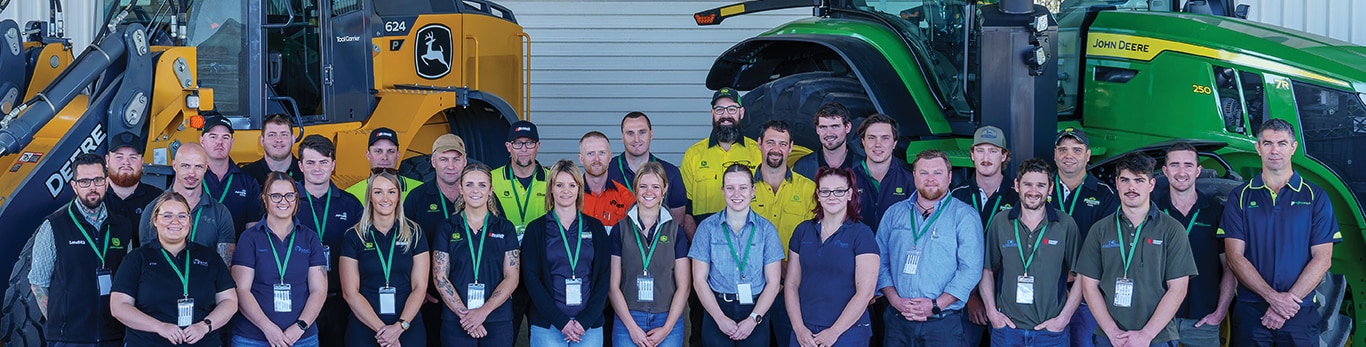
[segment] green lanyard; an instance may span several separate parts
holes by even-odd
[[[74,206],[68,208],[68,213],[74,223],[81,232],[87,243],[92,249],[101,262],[101,269],[105,269],[105,256],[106,258],[109,243],[110,229],[107,222],[105,223],[103,248],[96,248],[95,243],[91,238],[88,232],[84,228],[71,210]]]
[[[648,274],[649,265],[651,262],[655,249],[659,242],[658,236],[652,241],[648,253],[642,243],[641,238],[641,234],[645,232],[641,226],[636,223],[629,223],[633,228],[635,232],[635,239],[643,260],[642,275]]]
[[[994,216],[998,211],[1002,198],[1002,194],[997,194],[994,204],[987,220],[988,224],[994,217]],[[973,192],[973,202],[974,208],[980,211],[981,207],[979,205],[978,198],[979,194]]]
[[[318,233],[320,241],[323,237],[326,229],[326,225],[329,218],[330,204],[331,200],[330,197],[331,189],[329,188],[322,198],[326,201],[321,220],[319,218],[317,213],[316,206],[311,195],[305,192],[305,196],[307,196],[310,202],[310,207],[312,211],[312,217],[317,228],[316,232]]]
[[[916,227],[916,214],[913,207],[911,213],[912,213],[910,221],[914,240],[914,246],[918,246],[919,241],[941,215],[948,200],[947,198],[942,198],[941,202],[936,205],[935,211],[925,223],[923,227]]]
[[[562,238],[562,241],[566,249],[567,255],[570,261],[571,273],[571,278],[576,278],[576,267],[581,255],[583,236],[582,238],[583,228],[583,221],[577,221],[578,226],[577,243],[575,250],[570,250],[569,243],[564,227],[562,227],[557,215],[552,211],[550,213],[557,229],[558,229]]]
[[[447,201],[445,198],[444,194],[439,191],[440,188],[438,188],[438,199],[440,200],[442,212],[443,212],[443,217],[448,217],[451,215],[448,211],[447,206]]]
[[[749,240],[745,247],[744,255],[742,259],[739,253],[735,250],[729,225],[724,218],[720,221],[723,227],[731,254],[737,264],[741,279],[745,279],[745,270],[750,252],[752,248],[757,226],[755,224],[751,224]]]
[[[1122,230],[1120,222],[1121,215],[1118,212],[1115,217],[1118,242],[1120,247],[1121,257],[1124,267],[1124,278],[1127,278],[1133,255],[1135,250],[1139,244],[1138,241],[1141,235],[1142,228],[1145,224],[1140,222],[1136,227],[1135,235],[1131,241],[1129,250],[1125,253],[1124,243],[1122,239]]]
[[[1043,226],[1036,238],[1035,242],[1031,250],[1027,259],[1026,259],[1023,248],[1023,243],[1020,237],[1019,228],[1019,220],[1014,220],[1014,233],[1015,239],[1024,268],[1024,275],[1027,276],[1029,268],[1042,240],[1044,239],[1044,234],[1046,233],[1047,221],[1043,221]]]
[[[228,193],[231,189],[231,184],[235,176],[230,175],[225,183],[224,187],[223,192],[216,200],[221,204]],[[207,181],[201,180],[206,193],[211,193],[207,185]],[[211,198],[212,198],[212,194],[209,194]]]
[[[517,189],[521,182],[513,175],[513,171],[511,167],[508,167],[506,173],[507,178],[510,182],[513,194],[520,213],[518,218],[525,219],[526,217],[527,211],[531,202],[531,198],[532,190],[530,186],[526,187],[525,200],[527,201],[523,202],[522,196],[517,193]],[[533,179],[531,184],[533,187],[535,183],[534,178],[535,173],[533,171]]]
[[[1069,207],[1064,207],[1063,204],[1065,200],[1063,187],[1063,183],[1059,177],[1056,181],[1056,190],[1059,200],[1059,208],[1064,210],[1062,211],[1071,216],[1075,210],[1077,200],[1080,200],[1079,196],[1075,196],[1080,192],[1073,192],[1073,199]],[[1080,190],[1081,186],[1079,185],[1077,190]]]
[[[467,244],[471,254],[473,269],[474,283],[479,284],[479,274],[484,247],[487,243],[486,238],[488,227],[490,211],[485,211],[484,228],[480,235],[480,243],[477,254],[473,244],[472,238]],[[464,228],[466,235],[471,235],[471,228],[469,227],[468,218],[465,218],[464,223],[461,223]]]
[[[868,179],[868,181],[872,183],[875,192],[880,190],[880,182],[872,177],[872,175],[866,164],[866,161],[859,162],[862,167],[864,172]]]
[[[394,248],[398,240],[391,240],[389,251],[389,255],[386,260],[384,253],[380,251],[380,247],[376,244],[376,252],[385,277],[385,287],[389,286],[394,254]],[[366,232],[370,234],[371,239],[377,242],[378,240],[374,235],[374,231],[373,227]]]
[[[191,223],[191,227],[192,227],[189,240],[190,242],[194,242],[195,236],[197,234],[197,230],[198,222],[202,213],[204,209],[200,208],[195,214],[193,221]]]
[[[273,233],[267,231],[268,243],[270,244],[276,265],[280,275],[280,283],[284,284],[286,268],[288,267],[289,261],[292,256],[292,251],[295,238],[298,234],[291,230],[289,239],[286,245],[287,252],[283,262],[282,263],[279,257],[278,252],[273,241],[274,237]]]
[[[625,184],[633,194],[635,188],[631,181],[631,175],[627,174],[627,165],[624,165],[626,161],[624,155],[618,158],[618,166],[622,174],[622,178]],[[655,158],[651,155],[648,160],[648,162],[656,162]]]
[[[1186,234],[1189,235],[1197,221],[1200,211],[1199,209],[1196,209],[1189,222],[1186,228]],[[1171,215],[1171,214],[1168,210],[1164,210],[1164,213]]]
[[[183,293],[184,298],[188,298],[188,289],[190,266],[189,244],[187,243],[183,251],[185,252],[185,266],[183,274],[178,266],[176,266],[169,253],[165,249],[161,249],[163,255],[175,272],[182,283]]]

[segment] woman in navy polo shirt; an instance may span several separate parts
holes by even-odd
[[[240,318],[233,327],[233,347],[280,346],[310,347],[319,345],[316,327],[312,327],[317,318],[326,295],[327,279],[326,270],[327,260],[317,233],[296,223],[295,215],[299,196],[298,186],[288,175],[280,172],[267,174],[261,199],[267,211],[264,220],[242,233],[233,256],[231,271],[236,283],[241,312]]]
[[[112,283],[111,314],[127,327],[125,342],[127,346],[221,346],[221,340],[218,330],[237,312],[237,299],[232,278],[215,249],[189,242],[187,237],[191,231],[190,215],[187,201],[181,194],[169,191],[157,198],[153,204],[151,220],[158,230],[156,242],[136,248],[125,257]]]
[[[603,315],[609,289],[610,256],[613,246],[612,241],[600,221],[582,214],[584,182],[578,167],[572,161],[560,160],[548,170],[546,206],[554,206],[550,212],[528,224],[524,236],[522,247],[525,263],[523,274],[532,306],[528,313],[531,345],[536,346],[602,346]]]
[[[358,224],[344,235],[340,267],[342,293],[352,312],[345,338],[347,346],[426,346],[425,329],[408,329],[413,326],[422,327],[423,323],[419,312],[430,274],[427,240],[420,240],[422,233],[417,225],[403,216],[398,176],[386,171],[373,174],[368,180],[369,191],[366,195],[365,210]]]
[[[489,203],[493,197],[490,169],[482,164],[474,163],[465,168],[460,177],[461,202],[457,213],[441,224],[433,239],[434,280],[445,307],[442,316],[442,346],[490,346],[511,347],[516,333],[513,329],[511,305],[508,300],[518,285],[520,276],[519,251],[514,225],[500,216],[496,209],[491,209]]]
[[[786,282],[785,302],[793,326],[792,345],[804,347],[853,346],[869,346],[872,333],[867,307],[874,294],[879,266],[879,250],[871,228],[860,222],[859,200],[852,172],[841,168],[823,168],[818,171],[816,196],[820,205],[816,210],[814,219],[798,224],[790,241]]]
[[[680,318],[687,305],[690,291],[690,264],[687,257],[688,245],[686,234],[663,206],[664,197],[669,188],[663,166],[653,161],[640,167],[633,181],[637,204],[627,212],[627,217],[617,223],[613,237],[617,245],[611,260],[611,288],[610,297],[616,317],[613,329],[613,344],[618,347],[648,346],[681,347],[684,339],[684,327]]]

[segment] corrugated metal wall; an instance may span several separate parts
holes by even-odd
[[[1249,19],[1329,37],[1366,46],[1366,25],[1356,21],[1366,18],[1366,1],[1356,0],[1238,0],[1239,3],[1250,5]]]
[[[88,46],[93,37],[100,20],[96,20],[98,11],[96,0],[63,0],[65,19],[65,27],[66,37],[71,38],[74,49],[81,50]],[[9,6],[0,14],[0,20],[7,19],[15,20],[19,24],[21,29],[25,27],[26,22],[36,20],[48,21],[49,17],[48,1],[32,0],[16,0],[10,2]]]

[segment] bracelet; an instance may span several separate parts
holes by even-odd
[[[205,323],[211,333],[213,330],[212,322],[210,319],[206,318],[201,321],[204,323]]]

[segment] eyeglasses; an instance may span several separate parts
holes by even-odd
[[[819,189],[817,192],[820,197],[828,197],[832,196],[839,197],[843,197],[852,189],[848,188],[842,189]]]
[[[81,179],[77,179],[73,180],[78,188],[88,188],[92,186],[104,186],[107,182],[106,177],[101,177]]]
[[[538,142],[532,141],[517,141],[510,144],[513,149],[521,149],[525,148],[528,149],[532,149],[537,148]]]
[[[715,114],[728,114],[733,115],[738,114],[739,106],[732,105],[730,106],[713,106],[711,111]]]
[[[164,221],[177,221],[183,223],[189,220],[189,213],[179,213],[179,214],[167,212],[159,214],[159,218]]]
[[[288,193],[273,193],[268,195],[270,200],[276,203],[281,203],[285,201],[294,201],[297,197],[297,193],[293,192]]]
[[[376,168],[371,168],[371,174],[374,175],[383,173],[392,174],[397,174],[397,170],[395,168],[383,167],[374,167]]]

